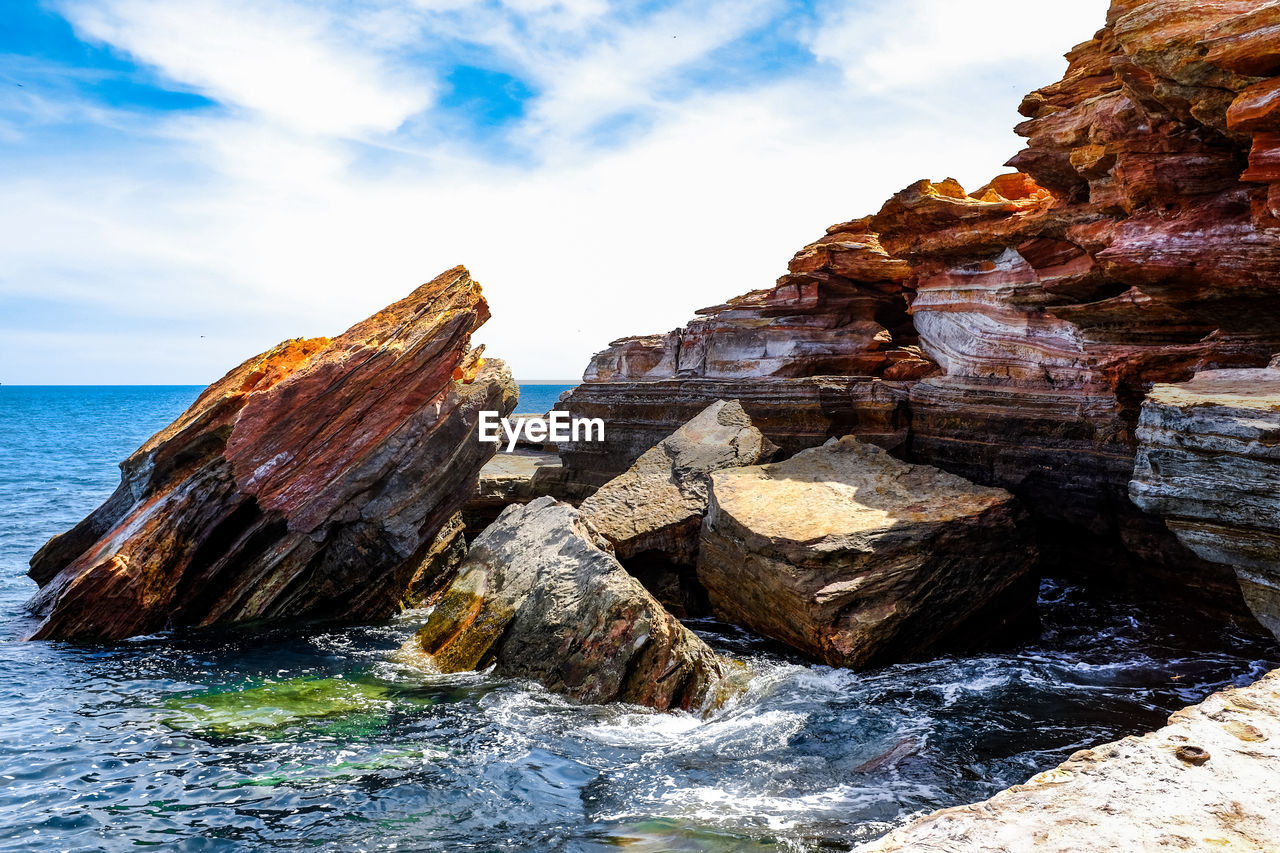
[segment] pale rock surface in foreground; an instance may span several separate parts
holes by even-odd
[[[1186,383],[1154,386],[1143,406],[1138,432],[1139,448],[1129,494],[1139,507],[1161,517],[1184,544],[1202,558],[1234,567],[1246,602],[1263,625],[1280,639],[1280,366],[1275,362],[1267,369],[1203,371]]]
[[[582,503],[582,513],[613,546],[620,560],[645,551],[657,551],[676,561],[692,563],[697,547],[699,527],[707,508],[710,473],[722,469],[754,465],[770,456],[777,449],[761,434],[738,402],[717,401],[641,456],[637,462]]]
[[[785,462],[714,472],[711,502],[701,533],[698,574],[719,617],[775,638],[827,664],[858,667],[922,654],[1010,592],[1023,601],[999,602],[1005,613],[988,614],[992,622],[1030,610],[1033,592],[1025,581],[1037,555],[1012,496],[1001,489],[979,486],[931,467],[903,463],[879,448],[848,437],[800,453]]]
[[[616,561],[604,541],[573,507],[546,497],[509,508],[472,543],[468,557],[415,639],[404,650],[409,659],[419,658],[430,670],[455,672],[494,667],[498,675],[537,680],[552,690],[589,703],[627,702],[659,709],[699,709],[715,698],[715,691],[722,687],[727,664],[669,613]]]
[[[969,851],[988,853],[1185,850],[1272,851],[1280,848],[1280,670],[1249,686],[1216,693],[1204,702],[1172,714],[1166,727],[1154,732],[1078,752],[1066,762],[984,802],[938,811],[857,849],[861,853],[963,853]]]

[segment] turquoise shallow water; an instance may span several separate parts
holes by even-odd
[[[1043,635],[1004,652],[901,665],[861,674],[808,665],[749,635],[706,621],[693,626],[719,648],[752,661],[759,673],[746,697],[708,719],[573,705],[532,686],[477,674],[434,678],[401,668],[389,659],[421,613],[379,626],[144,638],[113,646],[82,647],[19,640],[30,624],[21,608],[35,587],[24,575],[27,558],[49,536],[71,526],[109,494],[119,477],[115,464],[194,399],[197,388],[27,388],[0,386],[0,851],[121,850],[153,845],[176,850],[435,850],[490,851],[843,850],[921,812],[983,798],[1055,764],[1077,748],[1158,726],[1169,712],[1230,683],[1243,683],[1278,664],[1275,646],[1200,622],[1174,606],[1096,599],[1070,584],[1048,581],[1042,587]]]

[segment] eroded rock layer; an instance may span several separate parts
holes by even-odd
[[[1141,737],[1134,737],[1076,752],[1063,764],[980,803],[941,810],[913,822],[875,842],[856,848],[861,853],[1021,853],[1028,850],[1069,853],[1115,850],[1173,851],[1184,850],[1274,851],[1280,832],[1280,674],[1278,670],[1249,686],[1220,692],[1171,716],[1166,727]]]
[[[1206,560],[1234,568],[1246,602],[1261,623],[1280,639],[1280,362],[1269,369],[1206,371],[1185,384],[1155,386],[1144,404],[1138,430],[1139,448],[1129,493],[1137,506],[1160,517],[1186,546]]]
[[[1018,132],[1029,142],[1008,164],[1019,169],[969,193],[953,180],[918,182],[890,199],[877,214],[831,227],[825,237],[798,253],[778,285],[701,312],[701,318],[665,336],[624,339],[598,355],[564,406],[610,423],[606,445],[567,449],[569,468],[618,470],[654,434],[674,428],[689,413],[668,401],[713,396],[739,398],[758,426],[787,453],[847,433],[871,438],[905,456],[1017,493],[1051,533],[1050,556],[1087,540],[1126,550],[1138,565],[1202,589],[1204,600],[1230,604],[1235,578],[1181,546],[1158,521],[1137,511],[1127,499],[1140,403],[1153,383],[1185,381],[1200,369],[1262,367],[1280,347],[1280,112],[1280,63],[1272,43],[1277,7],[1259,0],[1202,3],[1114,0],[1103,29],[1070,52],[1064,79],[1026,96]],[[807,382],[827,388],[828,395],[788,393]],[[756,397],[725,386],[751,384]]]
[[[116,639],[171,628],[287,618],[373,619],[388,616],[409,594],[427,594],[435,573],[456,562],[461,508],[493,446],[475,441],[479,410],[511,411],[518,393],[506,367],[470,349],[470,336],[489,316],[479,285],[459,266],[333,339],[292,340],[246,362],[206,389],[186,412],[122,463],[122,484],[103,506],[67,533],[55,537],[32,558],[30,574],[42,588],[28,605],[42,620],[33,637],[45,639]]]
[[[572,479],[600,485],[626,470],[645,452],[720,398],[737,400],[759,430],[785,454],[819,445],[829,438],[852,433],[886,447],[903,447],[907,441],[907,384],[866,377],[836,376],[812,376],[792,379],[711,379],[700,377],[661,380],[589,382],[576,387],[565,405],[576,416],[602,419],[606,422],[605,441],[561,444],[560,454]]]

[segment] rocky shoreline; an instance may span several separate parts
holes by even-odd
[[[1015,853],[1031,849],[1062,853],[1091,850],[1273,850],[1280,833],[1280,787],[1275,786],[1280,755],[1280,675],[1279,670],[1246,687],[1224,691],[1170,716],[1167,726],[1149,734],[1078,751],[1060,765],[981,803],[942,810],[918,819],[879,840],[856,848],[861,853],[982,851],[986,853]]]
[[[854,669],[919,658],[966,643],[1003,641],[1034,624],[1035,579],[1064,567],[1095,584],[1139,584],[1280,639],[1280,459],[1275,450],[1280,429],[1280,175],[1272,162],[1280,140],[1279,57],[1267,34],[1280,25],[1275,4],[1114,0],[1103,29],[1071,52],[1065,79],[1026,96],[1017,170],[969,193],[954,180],[913,183],[872,215],[836,225],[793,257],[778,283],[704,310],[683,329],[613,341],[557,408],[608,424],[604,442],[571,442],[493,459],[495,446],[476,440],[480,411],[512,412],[516,389],[507,369],[469,344],[489,308],[466,270],[456,267],[338,337],[288,341],[236,368],[122,464],[121,487],[101,508],[33,556],[35,639],[109,641],[171,629],[298,621],[377,621],[415,604],[432,608],[401,658],[436,674],[490,668],[587,703],[618,702],[706,713],[732,697],[750,673],[713,652],[679,620],[703,612],[781,642],[812,661]],[[865,849],[1092,849],[1098,844],[1259,849],[1273,836],[1280,768],[1272,747],[1280,706],[1275,675],[1180,713],[1159,733],[1093,749],[985,803],[932,815]]]

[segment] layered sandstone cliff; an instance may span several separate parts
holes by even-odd
[[[1183,544],[1206,560],[1231,567],[1237,575],[1245,600],[1260,622],[1280,639],[1280,359],[1268,369],[1208,371],[1183,384],[1156,386],[1144,403],[1138,433],[1140,444],[1129,492],[1136,505],[1162,518]]]
[[[713,397],[740,399],[756,424],[787,453],[849,432],[981,483],[1003,486],[1018,494],[1041,523],[1048,558],[1076,559],[1084,541],[1135,557],[1134,564],[1203,590],[1205,601],[1232,605],[1234,577],[1179,545],[1159,521],[1139,512],[1127,498],[1140,403],[1153,383],[1183,381],[1204,368],[1262,367],[1280,347],[1280,217],[1280,124],[1280,53],[1272,43],[1280,6],[1252,0],[1192,4],[1162,0],[1115,0],[1102,30],[1070,53],[1064,79],[1026,97],[1018,130],[1029,142],[1008,164],[1021,170],[968,193],[955,180],[916,183],[894,197],[875,215],[836,226],[797,255],[778,285],[703,311],[701,319],[665,336],[624,339],[596,356],[565,407],[610,423],[609,443],[563,449],[569,468],[615,470],[633,460],[651,435],[671,431],[698,405]]]
[[[425,594],[443,581],[437,574],[457,562],[462,526],[457,516],[493,446],[474,440],[479,410],[511,411],[518,392],[505,366],[470,349],[470,334],[489,317],[479,285],[459,266],[333,339],[290,340],[244,363],[205,390],[186,412],[122,463],[122,484],[104,505],[71,530],[52,539],[32,558],[30,575],[42,587],[28,606],[42,620],[33,637],[44,639],[116,639],[170,628],[289,618],[377,619],[392,614],[407,594]]]

